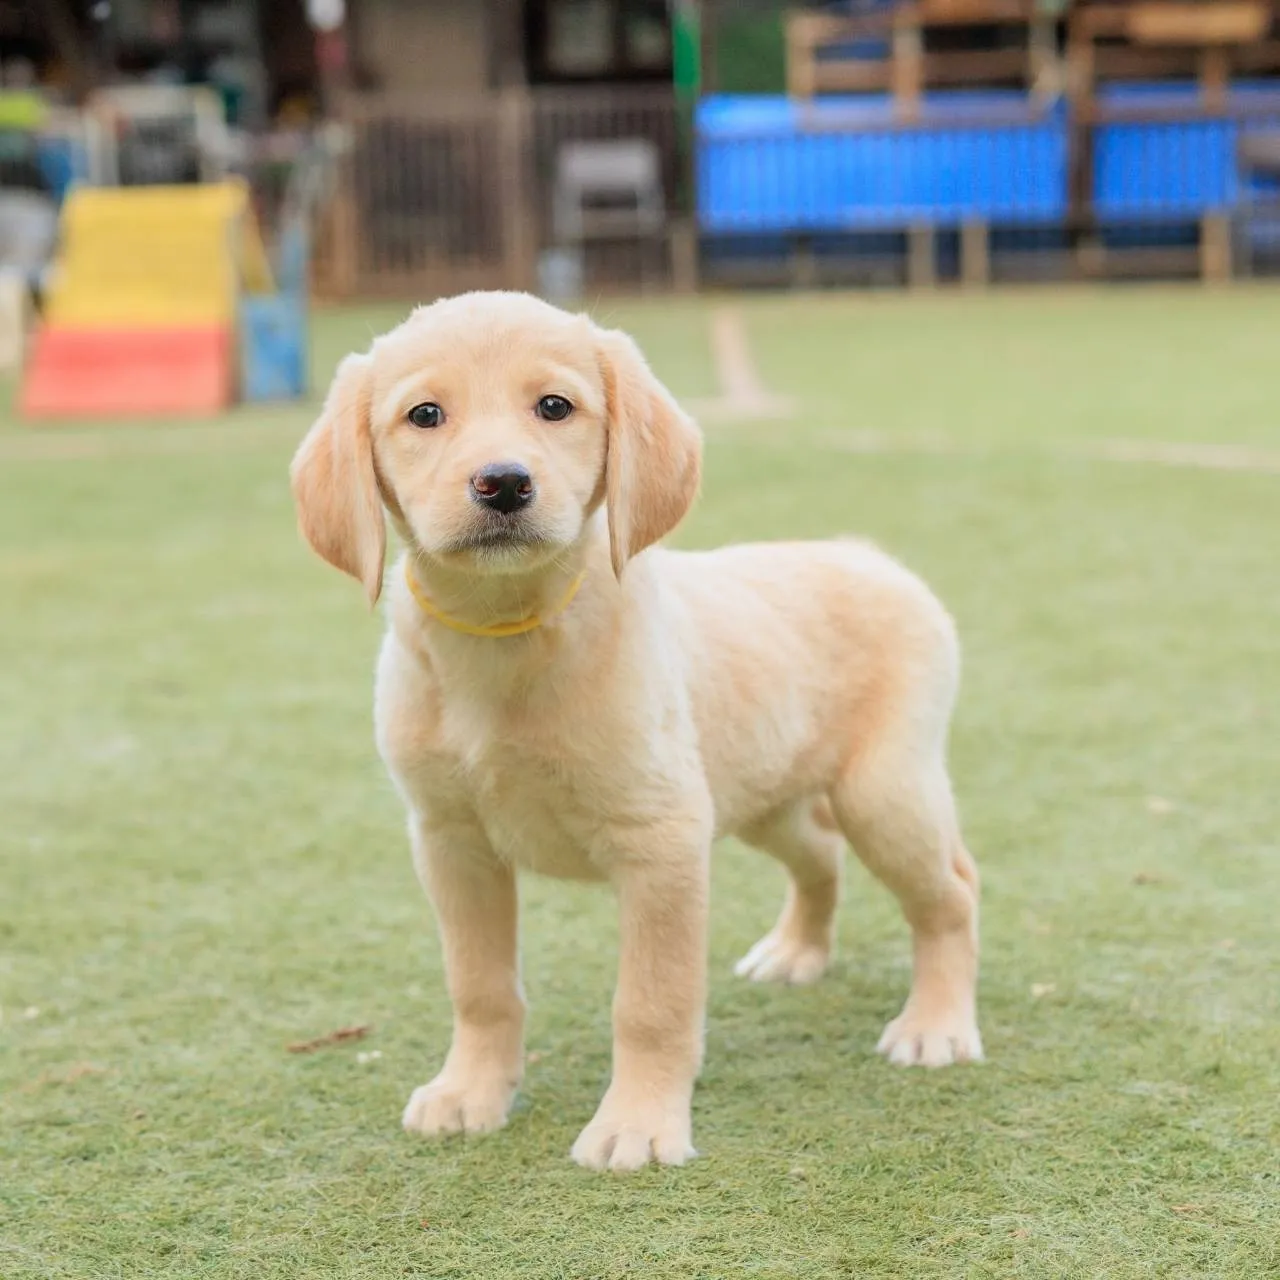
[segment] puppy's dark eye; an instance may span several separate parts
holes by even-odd
[[[442,424],[444,420],[444,414],[442,409],[436,402],[427,402],[415,406],[407,413],[408,421],[414,426],[420,428],[433,428]]]
[[[555,395],[546,395],[539,400],[536,409],[538,416],[547,421],[562,421],[572,413],[574,407],[571,402],[563,397]]]

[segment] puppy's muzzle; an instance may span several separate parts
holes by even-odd
[[[486,465],[475,473],[470,480],[471,495],[474,501],[487,508],[504,515],[511,515],[527,507],[533,500],[536,490],[531,473],[520,463],[505,461]]]

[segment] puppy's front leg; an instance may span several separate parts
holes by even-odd
[[[522,1074],[524,1006],[519,973],[515,873],[494,855],[482,831],[468,822],[435,827],[416,821],[412,828],[415,867],[435,909],[440,928],[448,986],[454,1009],[453,1039],[445,1063],[433,1081],[414,1090],[403,1116],[404,1129],[426,1135],[487,1132],[503,1125]]]
[[[652,1161],[679,1165],[695,1155],[691,1135],[691,1096],[702,1058],[705,1005],[708,896],[709,833],[700,828],[692,839],[686,828],[674,839],[669,825],[645,834],[628,833],[628,844],[642,838],[648,849],[618,862],[614,876],[620,905],[620,969],[613,1010],[613,1078],[596,1114],[575,1142],[571,1155],[579,1164],[598,1170],[631,1171]]]

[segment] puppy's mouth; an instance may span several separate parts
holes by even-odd
[[[532,528],[523,520],[505,516],[494,516],[488,518],[474,528],[452,539],[440,549],[446,554],[459,555],[482,553],[515,553],[545,548],[549,542],[536,528]]]

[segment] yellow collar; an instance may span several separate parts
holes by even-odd
[[[474,625],[453,617],[443,611],[426,596],[413,575],[410,560],[405,560],[405,579],[411,594],[424,613],[457,632],[478,637],[501,638],[524,634],[537,628],[567,608],[579,590],[586,575],[585,569],[573,580],[568,589],[548,615],[535,614],[519,620],[486,626]]]

